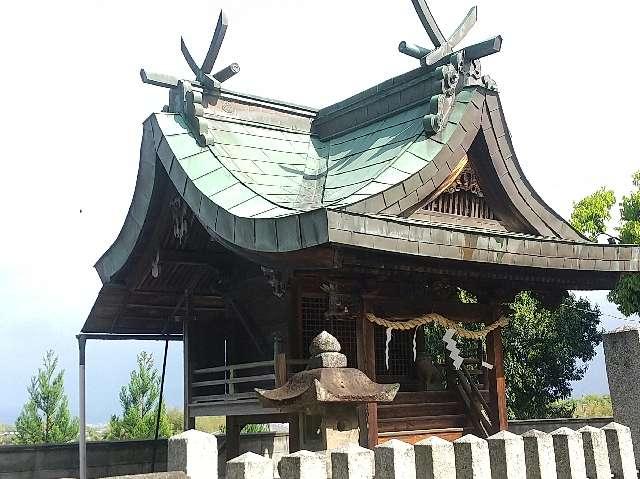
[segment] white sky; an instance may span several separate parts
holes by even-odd
[[[417,66],[417,61],[396,52],[401,39],[430,46],[409,0],[235,0],[217,1],[25,0],[4,5],[0,19],[0,88],[3,93],[0,138],[2,160],[0,272],[0,422],[14,420],[26,395],[26,386],[47,347],[56,349],[67,372],[67,391],[76,407],[77,352],[74,340],[99,290],[99,281],[91,266],[113,240],[122,225],[135,185],[142,120],[168,102],[166,90],[141,84],[138,74],[140,67],[192,79],[178,46],[182,34],[198,62],[204,57],[220,7],[230,16],[230,27],[217,66],[239,61],[242,71],[224,86],[237,90],[317,107],[325,106]],[[479,20],[465,44],[503,34],[503,52],[483,61],[483,70],[497,81],[519,159],[531,183],[548,203],[566,218],[573,201],[604,185],[626,193],[631,187],[630,174],[640,166],[635,148],[640,97],[633,86],[640,2],[478,0]],[[143,347],[160,354],[160,345],[90,343],[88,351],[89,421],[99,422],[118,410],[117,391],[133,366],[136,351]],[[473,2],[430,0],[431,8],[445,34],[452,32]],[[173,345],[170,363],[167,397],[172,405],[181,403],[181,346]],[[575,393],[607,390],[601,354]],[[593,295],[610,314],[618,315],[599,292]],[[604,316],[605,328],[619,323]]]

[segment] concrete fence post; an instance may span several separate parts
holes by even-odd
[[[281,479],[325,479],[327,475],[326,465],[322,459],[318,454],[306,450],[302,450],[291,454],[282,456],[278,465],[278,471]]]
[[[526,479],[526,470],[523,438],[507,431],[501,431],[487,438],[490,460],[491,474],[494,479]]]
[[[226,473],[226,479],[273,479],[274,475],[274,469],[272,460],[263,456],[251,452],[247,452],[227,462]]]
[[[454,441],[455,461],[457,479],[489,479],[491,475],[490,459],[487,441],[478,437],[468,434]]]
[[[585,479],[586,475],[585,463],[582,439],[580,434],[566,427],[562,427],[552,432],[557,474],[558,479]]]
[[[355,444],[349,444],[349,445],[330,451],[332,475],[332,479],[372,479],[374,476],[375,468],[374,453],[373,451],[359,446]]]
[[[433,436],[416,443],[414,448],[416,471],[416,475],[418,479],[456,479],[454,445],[450,442],[435,436]]]
[[[416,479],[416,473],[414,447],[407,443],[396,439],[392,439],[374,448],[375,464],[375,479]]]
[[[586,474],[589,479],[611,479],[611,472],[605,434],[603,430],[588,425],[576,430],[582,437],[585,462]]]
[[[612,422],[602,428],[605,434],[611,472],[615,479],[637,479],[636,461],[635,461],[633,445],[630,429],[618,423]]]
[[[554,450],[553,439],[551,435],[547,433],[533,429],[522,434],[524,449],[526,469],[526,477],[529,479],[557,479],[556,466]]]
[[[640,396],[640,327],[633,325],[627,325],[603,335],[603,343],[607,375],[613,410],[614,421],[630,428],[635,447],[636,463],[636,469],[640,468],[640,410],[638,403]]]
[[[192,429],[177,435],[170,437],[168,441],[167,460],[167,471],[180,471],[184,472],[192,479],[217,479],[218,475],[218,455],[217,440],[215,435],[210,434]]]

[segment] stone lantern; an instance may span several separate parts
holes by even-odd
[[[357,408],[361,404],[393,401],[399,388],[399,384],[379,384],[372,381],[360,370],[347,367],[347,358],[341,352],[341,347],[337,339],[325,331],[313,339],[310,346],[310,359],[306,370],[296,373],[281,387],[271,390],[256,389],[262,405],[269,408],[276,408],[284,412],[293,412],[299,414],[301,449],[320,451],[337,448],[349,444],[359,442],[359,430]]]

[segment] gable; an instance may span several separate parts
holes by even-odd
[[[449,176],[421,205],[417,205],[413,213],[408,217],[441,223],[470,225],[502,231],[507,230],[501,221],[501,216],[493,206],[493,201],[485,194],[475,166],[466,154]]]

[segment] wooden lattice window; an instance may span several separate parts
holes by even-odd
[[[450,186],[434,199],[423,207],[424,210],[429,211],[473,218],[496,220],[499,219],[487,202],[484,194],[479,184],[477,176],[473,168],[468,164]]]
[[[342,348],[342,352],[347,356],[348,366],[357,368],[357,346],[356,323],[353,317],[337,317],[329,314],[329,299],[327,295],[320,295],[316,296],[301,296],[300,310],[302,322],[303,355],[308,356],[309,346],[315,336],[324,330],[336,337],[340,343]]]

